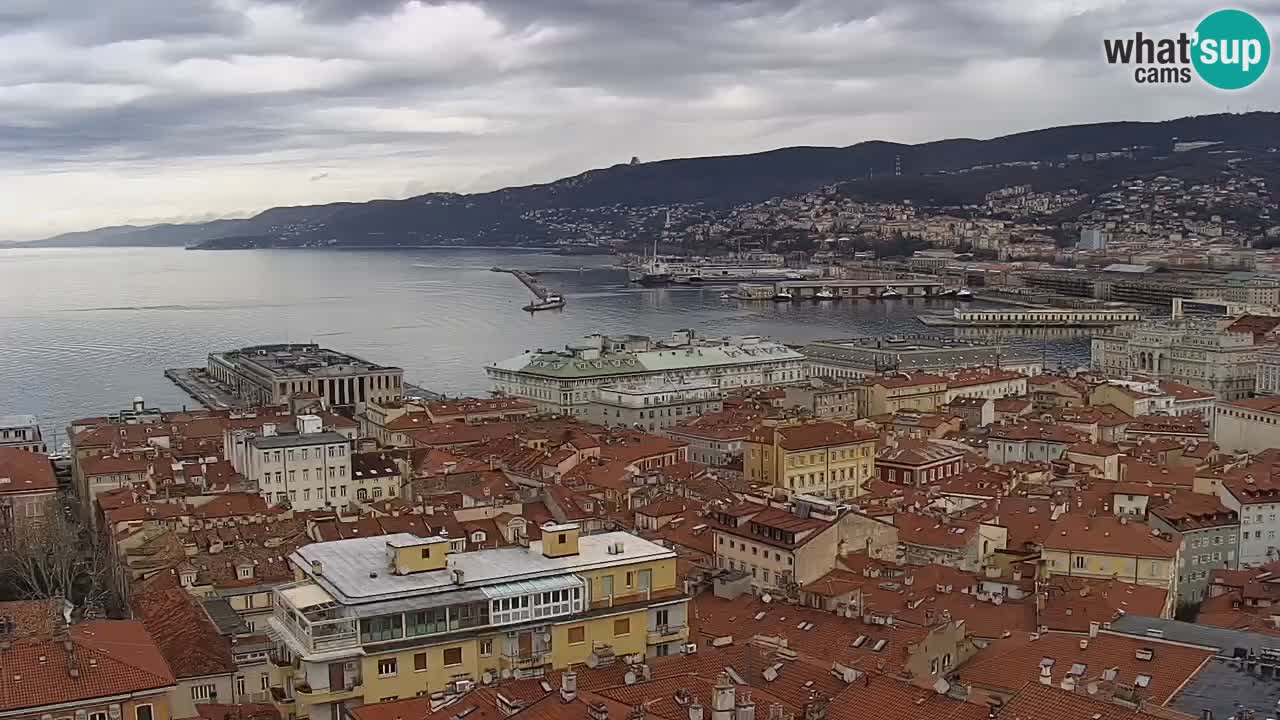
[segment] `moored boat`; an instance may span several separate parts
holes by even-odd
[[[525,311],[532,312],[565,308],[566,302],[562,295],[554,294],[549,294],[539,301],[533,302],[521,308]]]

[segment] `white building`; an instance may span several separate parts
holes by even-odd
[[[590,404],[601,388],[651,385],[655,382],[709,384],[722,389],[793,383],[803,381],[803,355],[781,344],[755,336],[723,340],[699,340],[688,331],[680,331],[667,343],[657,343],[642,337],[613,338],[597,335],[586,338],[584,343],[556,351],[536,350],[485,367],[495,393],[525,399],[535,403],[540,412],[586,415]]]
[[[0,447],[17,449],[38,453],[46,453],[47,449],[37,419],[31,415],[0,416]]]
[[[587,407],[586,418],[589,422],[605,426],[641,427],[650,431],[660,430],[704,414],[719,412],[722,408],[722,392],[716,384],[708,382],[678,383],[653,382],[639,385],[606,386],[597,390]]]
[[[1261,394],[1280,394],[1280,349],[1273,349],[1259,353],[1256,375],[1256,393]]]
[[[1280,396],[1268,396],[1227,402],[1219,402],[1216,407],[1213,425],[1213,440],[1225,451],[1241,450],[1256,454],[1269,448],[1280,448]]]
[[[354,497],[351,481],[351,441],[347,436],[323,429],[320,417],[311,415],[297,416],[297,432],[280,433],[275,424],[265,423],[260,432],[236,431],[232,433],[232,443],[228,453],[235,469],[250,481],[257,483],[261,495],[270,503],[282,504],[287,502],[293,509],[303,511],[345,507]]]
[[[1079,241],[1077,247],[1082,250],[1102,250],[1106,249],[1108,241],[1108,233],[1098,228],[1082,228],[1080,231]]]
[[[1248,397],[1254,392],[1259,348],[1255,344],[1252,334],[1228,332],[1224,329],[1232,321],[1203,318],[1186,318],[1179,320],[1154,320],[1136,325],[1118,327],[1093,336],[1091,348],[1091,365],[1095,370],[1114,376],[1141,375],[1158,381],[1171,381],[1215,393],[1219,399],[1232,400]]]
[[[1215,484],[1214,488],[1218,497],[1226,508],[1237,513],[1239,517],[1239,566],[1244,567],[1261,565],[1280,559],[1280,500],[1277,496],[1277,484],[1268,477],[1258,478],[1247,476],[1243,478],[1231,478]]]

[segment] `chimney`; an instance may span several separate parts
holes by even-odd
[[[1040,669],[1040,673],[1039,680],[1042,685],[1052,686],[1052,671],[1051,666],[1041,664]]]
[[[1100,627],[1100,622],[1096,621],[1092,621],[1089,625],[1089,638],[1097,638]]]
[[[749,692],[745,691],[738,695],[736,701],[735,716],[735,720],[755,720],[755,704],[752,700]]]
[[[321,561],[317,560],[312,560],[310,564],[312,574],[316,576],[322,576],[322,565]]]
[[[728,674],[722,671],[718,677],[714,690],[712,714],[712,720],[734,720],[734,714],[736,702],[736,689]]]
[[[695,698],[688,707],[688,720],[703,720],[703,707]],[[1210,718],[1206,720],[1212,720]]]
[[[593,702],[588,707],[588,720],[609,720],[609,715],[608,706],[601,702]]]
[[[561,687],[560,692],[562,701],[566,703],[571,702],[576,698],[576,673],[572,671],[565,671],[561,677]]]

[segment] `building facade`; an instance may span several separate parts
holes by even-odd
[[[401,534],[308,544],[289,556],[304,580],[277,590],[271,628],[293,661],[298,716],[321,720],[342,720],[345,707],[472,687],[502,677],[527,678],[581,664],[597,665],[626,657],[676,654],[688,638],[687,598],[677,587],[676,552],[628,534],[615,532],[581,537],[578,525],[544,525],[541,540],[519,547],[452,553],[449,538]]]
[[[1150,509],[1147,516],[1152,527],[1167,532],[1181,535],[1183,543],[1178,571],[1179,579],[1176,603],[1181,606],[1199,603],[1206,598],[1212,570],[1216,568],[1236,569],[1239,565],[1238,540],[1240,529],[1240,520],[1237,513],[1229,509],[1214,495],[1191,493],[1179,493],[1166,503]]]
[[[713,383],[697,382],[676,384],[670,383],[654,382],[641,385],[606,386],[596,390],[585,414],[586,421],[608,427],[620,426],[645,429],[651,432],[662,430],[703,414],[719,412],[723,408],[720,387]]]
[[[212,378],[226,386],[246,403],[254,405],[287,405],[296,395],[318,396],[326,406],[353,414],[364,412],[367,401],[391,402],[403,395],[403,369],[396,367],[384,366],[313,344],[278,344],[255,346],[209,354],[206,370]]]
[[[1256,376],[1256,392],[1260,394],[1280,394],[1280,349],[1272,349],[1259,352]]]
[[[790,494],[808,494],[835,500],[855,498],[862,494],[864,483],[871,478],[875,464],[876,433],[832,421],[816,421],[778,425],[760,424],[748,435],[744,443],[743,465],[745,478],[750,482],[764,483]]]
[[[892,371],[937,373],[981,367],[1003,368],[1029,375],[1038,375],[1042,370],[1042,361],[1039,355],[997,344],[982,344],[930,339],[860,338],[816,341],[801,348],[808,376],[855,380]]]
[[[1271,448],[1280,447],[1280,396],[1268,396],[1217,403],[1212,424],[1213,439],[1224,451],[1239,450],[1255,453]]]
[[[351,454],[353,445],[347,436],[323,428],[321,417],[304,415],[297,417],[297,431],[283,433],[272,423],[263,424],[261,431],[234,431],[227,449],[233,467],[249,481],[257,483],[259,493],[268,503],[287,504],[293,509],[305,511],[344,507],[355,498],[356,490],[352,484]]]
[[[1152,320],[1144,323],[1112,329],[1093,337],[1091,347],[1091,365],[1093,369],[1117,377],[1140,375],[1158,382],[1169,381],[1212,392],[1220,399],[1231,400],[1249,397],[1255,390],[1259,349],[1250,334],[1224,331],[1228,322],[1204,318],[1187,318],[1180,320]]]
[[[646,338],[613,338],[597,335],[559,351],[533,351],[484,367],[495,393],[524,399],[534,403],[540,412],[586,416],[600,388],[650,385],[655,382],[709,384],[726,389],[795,383],[803,380],[803,355],[781,344],[754,336],[724,340],[699,340],[686,331],[675,335],[670,343],[656,343]]]
[[[34,415],[9,415],[0,417],[0,448],[11,448],[39,453],[44,453],[48,452],[39,424]]]

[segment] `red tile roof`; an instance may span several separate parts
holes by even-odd
[[[1056,687],[1047,686],[1037,682],[1029,683],[1005,704],[999,715],[1001,720],[1160,720],[1168,714],[1153,715],[1125,706],[1100,700]]]
[[[1170,540],[1155,536],[1149,525],[1111,516],[1090,517],[1082,513],[1067,512],[1061,515],[1044,541],[1044,548],[1053,550],[1115,555],[1170,558],[1175,557],[1181,544],[1181,537],[1175,533]]]
[[[232,673],[237,669],[226,637],[221,636],[205,612],[184,588],[168,588],[134,595],[131,602],[136,616],[144,625],[168,663],[175,676],[180,679]]]
[[[69,628],[68,635],[73,651],[68,653],[59,639],[16,641],[8,649],[0,650],[0,666],[6,669],[0,677],[0,712],[8,712],[136,693],[165,690],[176,682],[162,654],[141,623],[136,621],[90,621]]]
[[[831,421],[822,421],[782,427],[766,426],[762,425],[753,430],[749,439],[754,442],[772,445],[776,439],[778,445],[787,450],[804,450],[839,446],[875,440],[876,435],[869,430],[850,427],[842,423]]]
[[[1039,683],[1043,659],[1052,659],[1051,676],[1054,683],[1059,683],[1075,663],[1084,665],[1084,680],[1100,678],[1106,669],[1117,669],[1116,682],[1132,686],[1139,674],[1150,676],[1150,686],[1138,692],[1156,704],[1163,704],[1214,655],[1215,651],[1142,638],[1111,634],[1105,631],[1092,639],[1075,633],[1048,632],[1036,640],[1018,637],[997,641],[981,651],[960,668],[960,681],[1007,692],[1016,692],[1028,683]],[[1153,653],[1152,660],[1139,660],[1138,652],[1149,648]]]
[[[0,602],[0,617],[11,623],[13,637],[51,637],[62,624],[62,601],[55,599],[41,599]]]
[[[0,494],[41,492],[57,490],[57,484],[51,463],[46,455],[13,448],[0,448]]]
[[[1128,613],[1150,617],[1163,617],[1168,597],[1167,589],[1112,580],[1096,580],[1064,576],[1053,576],[1045,584],[1046,602],[1039,614],[1039,625],[1055,630],[1086,633],[1090,628],[1090,622],[1109,623],[1122,614]]]

